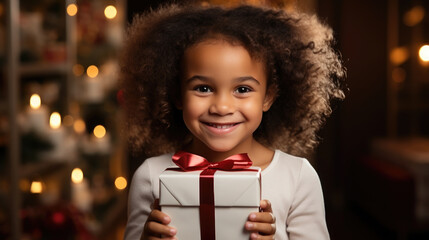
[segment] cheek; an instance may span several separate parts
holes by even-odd
[[[251,101],[248,101],[242,104],[242,111],[246,117],[247,118],[250,120],[261,121],[263,112],[263,105],[261,101],[258,100],[260,99],[255,99]]]
[[[190,98],[185,98],[183,101],[183,116],[186,122],[187,121],[188,121],[198,117],[199,116],[205,111],[206,107],[204,101],[194,99]]]

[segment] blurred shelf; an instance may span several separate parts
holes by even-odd
[[[22,178],[27,178],[35,176],[41,175],[59,170],[68,166],[67,162],[61,162],[45,161],[43,162],[39,162],[23,164],[20,168],[19,177]]]
[[[25,63],[20,65],[19,68],[19,73],[23,76],[39,75],[58,74],[67,74],[68,70],[69,70],[68,66],[65,62],[59,63],[51,63],[41,62],[39,63]]]
[[[410,137],[406,138],[394,138],[374,139],[371,144],[372,151],[381,157],[394,160],[398,163],[408,168],[413,167],[413,168],[409,170],[421,171],[425,171],[429,170],[429,138],[425,137]]]

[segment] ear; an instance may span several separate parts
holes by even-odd
[[[270,108],[274,102],[276,98],[276,95],[272,89],[268,89],[268,90],[265,96],[263,104],[263,112],[267,112]]]

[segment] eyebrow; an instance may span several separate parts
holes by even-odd
[[[200,80],[205,82],[209,82],[213,80],[213,78],[208,77],[200,75],[195,75],[189,78],[184,82],[189,83],[196,80]],[[258,80],[251,76],[244,76],[236,78],[235,77],[234,81],[240,83],[240,82],[249,81],[247,80],[253,81],[259,85],[261,84]]]

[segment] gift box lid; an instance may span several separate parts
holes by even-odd
[[[261,190],[260,183],[261,169],[258,167],[253,167],[240,171],[227,171],[217,170],[214,175],[214,188],[215,206],[247,206],[258,207],[260,202]],[[193,171],[185,172],[178,170],[170,170],[166,169],[159,177],[160,183],[160,205],[163,206],[199,206],[199,180],[201,171]]]

